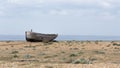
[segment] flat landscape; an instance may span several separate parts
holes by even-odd
[[[17,41],[1,41],[0,44],[0,67],[5,68],[120,68],[120,41],[64,41],[50,42],[46,43],[40,42],[35,42]]]

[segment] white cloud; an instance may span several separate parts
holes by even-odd
[[[53,4],[58,4],[62,3],[60,4],[65,3],[73,4],[82,5],[96,5],[101,4],[101,6],[108,6],[109,8],[110,4],[111,2],[112,4],[113,0],[8,0],[9,3],[22,5],[25,4],[50,4],[48,5]]]
[[[80,6],[89,6],[87,7],[91,6],[94,7],[98,6],[102,8],[106,8],[105,9],[117,6],[120,4],[120,1],[118,0],[8,0],[8,3],[20,5],[22,6],[23,5],[32,5],[33,6],[37,4],[46,6],[46,4],[49,8],[50,5],[56,5],[57,7],[58,4],[62,4],[60,5],[65,4],[72,4]]]
[[[92,3],[97,1],[94,0],[43,0],[44,2],[55,3],[62,3],[60,2],[65,3]]]
[[[8,3],[16,4],[20,5],[24,5],[33,4],[39,4],[43,2],[42,0],[8,0]]]
[[[114,14],[111,14],[111,10],[113,10],[117,8],[119,6],[120,2],[119,0],[6,0],[8,1],[4,1],[4,5],[1,6],[0,4],[0,7],[2,7],[5,9],[0,9],[1,13],[1,14],[5,12],[2,10],[6,9],[7,9],[7,10],[9,14],[11,13],[15,14],[13,13],[15,12],[17,13],[19,9],[22,12],[20,13],[24,13],[24,14],[28,12],[28,11],[32,12],[33,10],[38,12],[38,15],[44,13],[44,11],[49,14],[54,15],[72,15],[87,16],[95,16],[93,15],[100,16],[98,15],[105,16],[109,16]],[[110,15],[106,15],[108,14],[106,12],[110,13]],[[24,10],[24,9],[28,9],[29,10]],[[22,6],[22,8],[18,8],[20,7]],[[37,9],[33,9],[35,8],[37,7]],[[35,13],[33,12],[34,13],[30,15],[32,15]],[[8,11],[10,10],[11,12]],[[16,11],[14,11],[15,9]]]
[[[6,7],[7,6],[3,3],[0,3],[0,16],[4,16],[5,14],[6,9],[7,11]]]
[[[4,16],[4,12],[2,11],[0,11],[0,16]]]
[[[107,2],[103,2],[102,5],[105,7],[111,7],[111,4]]]
[[[103,5],[108,5],[108,3],[114,3],[112,2],[117,3],[119,2],[120,4],[120,1],[118,0],[8,0],[9,3],[24,4],[33,3],[50,3],[48,4],[53,3],[70,3],[83,4],[90,4],[103,3]]]
[[[48,12],[52,15],[67,15],[69,13],[67,11],[63,10],[51,10]]]

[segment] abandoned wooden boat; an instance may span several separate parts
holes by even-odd
[[[26,39],[27,41],[34,42],[49,42],[54,40],[58,35],[56,34],[45,34],[39,33],[28,31],[25,32]]]

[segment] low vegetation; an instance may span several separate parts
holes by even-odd
[[[91,64],[91,62],[90,61],[83,58],[79,58],[81,59],[78,59],[72,62],[74,64]]]
[[[120,46],[120,44],[116,43],[113,43],[113,46]]]
[[[120,50],[119,52],[120,46],[120,42],[113,42],[95,41],[77,41],[73,40],[75,41],[68,41],[50,42],[45,43],[39,42],[32,43],[28,42],[20,42],[22,41],[16,42],[0,42],[0,61],[9,62],[18,62],[24,65],[28,65],[29,62],[32,62],[38,65],[41,63],[41,64],[45,63],[60,64],[94,64],[105,63],[109,63],[120,64],[120,59],[118,59],[120,55]],[[47,65],[44,67],[49,68],[55,68],[55,67]]]
[[[68,56],[73,57],[77,56],[77,54],[73,53]]]
[[[94,53],[99,54],[105,54],[105,52],[101,51],[93,51]]]

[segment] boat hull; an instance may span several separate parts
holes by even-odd
[[[56,34],[45,34],[33,32],[26,31],[25,33],[26,39],[26,41],[33,42],[49,42],[54,40],[58,35]]]

